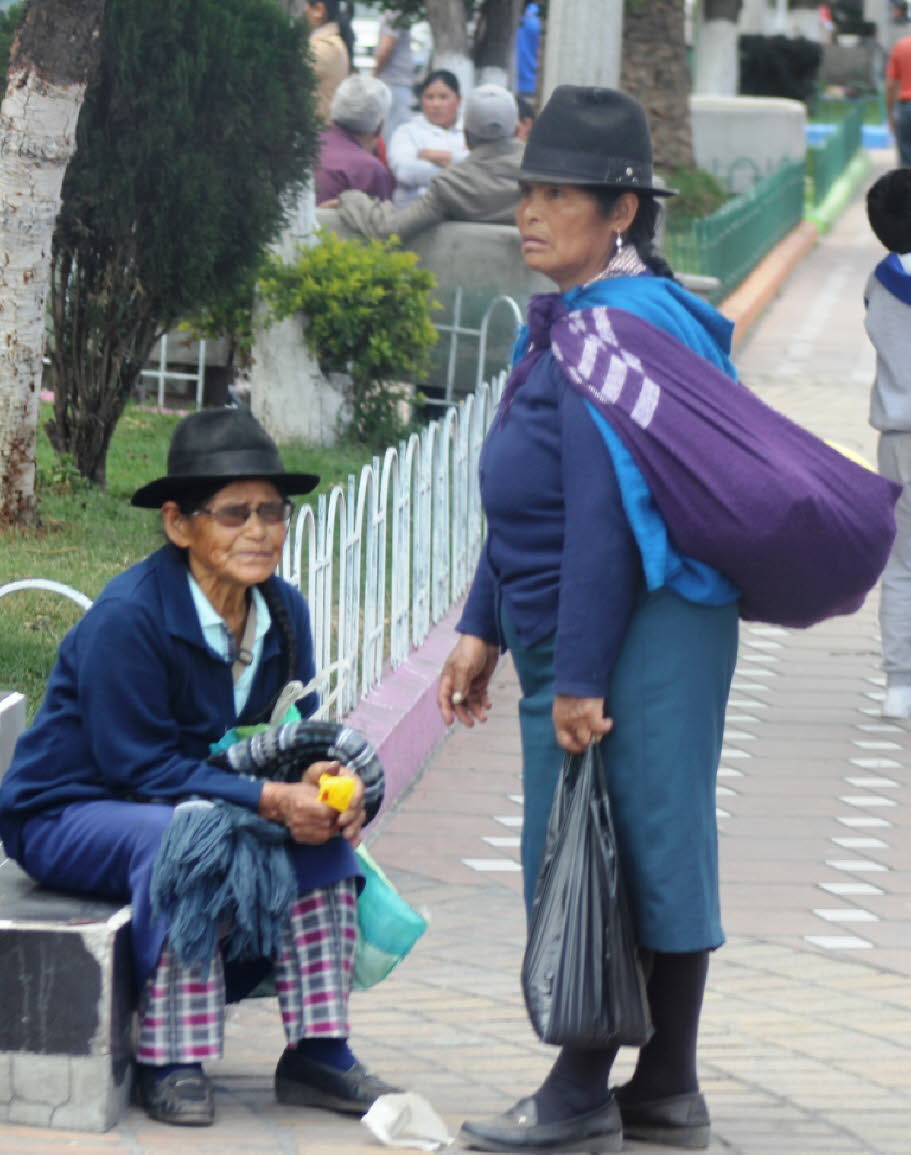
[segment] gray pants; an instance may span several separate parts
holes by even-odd
[[[897,536],[883,574],[880,613],[884,670],[890,685],[911,685],[911,432],[895,432],[881,433],[878,449],[878,468],[882,475],[902,485],[903,489],[896,507]]]

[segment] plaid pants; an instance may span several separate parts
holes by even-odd
[[[348,1007],[357,937],[357,885],[353,878],[305,893],[292,907],[281,951],[274,961],[274,973],[283,1026],[290,1045],[305,1037],[348,1037]],[[180,965],[165,942],[158,965],[148,981],[141,1000],[136,1058],[139,1063],[154,1065],[198,1062],[222,1058],[224,1038],[225,983],[221,951],[216,952],[207,977],[202,979],[200,967]]]

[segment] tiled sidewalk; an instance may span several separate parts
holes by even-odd
[[[874,597],[859,614],[802,632],[746,625],[730,708],[719,794],[724,909],[729,942],[712,960],[701,1045],[703,1085],[713,1114],[713,1151],[740,1155],[837,1153],[911,1153],[911,737],[908,724],[882,721]],[[550,1052],[532,1036],[516,981],[524,934],[516,844],[521,813],[515,679],[505,661],[494,682],[495,711],[487,726],[453,732],[373,841],[374,852],[413,903],[430,911],[432,926],[413,954],[384,985],[354,998],[354,1046],[385,1078],[424,1093],[455,1130],[464,1117],[496,1112],[536,1085],[549,1066]],[[865,407],[873,360],[862,331],[861,287],[878,255],[858,201],[801,267],[745,344],[738,359],[746,382],[797,420],[853,449],[873,454]],[[136,1109],[108,1135],[92,1136],[18,1128],[0,1128],[0,1152],[27,1155],[64,1152],[148,1155],[162,1151],[360,1153],[379,1150],[357,1121],[277,1106],[271,1096],[271,1078],[282,1040],[274,1001],[249,1001],[231,1013],[226,1061],[214,1068],[219,1118],[216,1128],[185,1132],[151,1123]],[[630,1151],[657,1152],[659,1148],[629,1143]]]

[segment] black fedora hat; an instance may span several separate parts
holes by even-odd
[[[519,173],[519,180],[529,182],[598,186],[665,196],[675,194],[675,190],[654,186],[651,140],[644,110],[637,100],[623,92],[608,88],[561,85],[556,88],[535,120],[529,135]]]
[[[248,411],[239,409],[200,410],[188,416],[175,427],[169,449],[167,474],[143,486],[132,495],[131,505],[145,508],[158,508],[166,501],[179,499],[185,493],[210,485],[216,488],[238,480],[259,479],[271,481],[283,494],[302,494],[311,491],[319,483],[319,476],[285,471],[274,441]]]

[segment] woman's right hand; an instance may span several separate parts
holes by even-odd
[[[287,827],[294,842],[310,845],[321,845],[339,833],[338,812],[319,800],[319,787],[311,781],[304,780],[296,783],[265,782],[261,793],[258,813],[262,817]]]
[[[451,152],[446,150],[429,148],[424,148],[419,150],[417,154],[418,158],[428,161],[439,167],[444,168],[448,167],[452,164],[453,156]]]
[[[468,727],[474,726],[474,721],[485,722],[491,703],[488,693],[488,686],[499,657],[499,650],[497,646],[473,635],[463,634],[444,663],[438,687],[438,705],[444,721],[449,726],[456,718]]]

